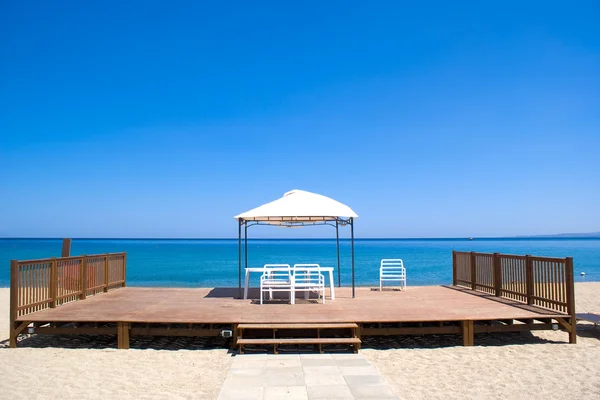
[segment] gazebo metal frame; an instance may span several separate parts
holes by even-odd
[[[338,287],[341,286],[339,227],[349,225],[351,234],[351,264],[352,286],[352,297],[355,298],[355,261],[354,238],[354,217],[345,218],[341,217],[265,217],[244,219],[240,217],[238,221],[238,277],[239,295],[242,299],[242,258],[244,258],[244,267],[248,268],[248,228],[252,226],[263,225],[277,226],[291,228],[321,225],[335,226],[336,232],[337,265],[338,281]],[[242,252],[242,238],[244,243]],[[242,227],[243,229],[243,238],[242,235]]]

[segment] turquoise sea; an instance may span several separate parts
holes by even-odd
[[[405,261],[409,285],[431,285],[451,283],[451,250],[488,252],[559,257],[573,256],[577,281],[600,281],[600,239],[559,239],[384,239],[360,239],[355,242],[355,276],[357,285],[377,285],[379,260],[383,258],[401,258]],[[101,239],[73,239],[71,255],[93,254],[127,251],[127,283],[133,286],[236,287],[238,282],[238,239],[193,240]],[[318,263],[324,266],[337,266],[335,240],[258,240],[249,240],[248,266],[261,266],[266,263]],[[0,239],[0,286],[5,287],[9,286],[9,267],[11,258],[22,260],[60,256],[62,239]],[[341,243],[341,269],[342,285],[349,285],[351,281],[350,264],[350,242],[344,239]],[[585,272],[585,277],[580,276],[580,272]]]

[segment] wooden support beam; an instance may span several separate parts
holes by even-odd
[[[534,290],[533,273],[533,265],[532,260],[530,255],[526,255],[526,296],[528,305],[532,305],[533,303]]]
[[[575,305],[574,282],[573,260],[571,257],[567,257],[565,266],[566,284],[567,306],[567,311],[570,316],[569,323],[570,326],[569,331],[569,342],[572,344],[576,344],[577,340],[576,329],[576,314]]]
[[[56,258],[53,258],[51,262],[50,279],[49,295],[51,300],[50,304],[50,308],[55,308],[57,300],[58,282],[58,276],[57,263]]]
[[[474,326],[474,333],[480,333],[503,332],[520,332],[524,331],[547,330],[552,330],[552,324],[544,324],[524,324],[502,325],[482,325]]]
[[[64,240],[63,238],[62,246],[61,257],[70,257],[71,244],[72,240],[69,238],[65,238]]]
[[[83,327],[44,327],[34,328],[34,333],[42,335],[67,334],[96,335],[114,335],[118,334],[118,327],[101,327],[85,326]]]
[[[493,253],[493,261],[492,259],[493,267],[493,273],[494,279],[493,277],[495,296],[497,297],[501,297],[502,291],[502,280],[501,261],[498,253]]]
[[[9,344],[11,348],[15,348],[17,345],[17,335],[15,335],[16,321],[18,314],[19,285],[18,280],[18,260],[11,260],[10,275],[10,288],[9,325],[10,338],[9,339]]]
[[[125,287],[126,285],[126,272],[127,258],[127,254],[125,253],[123,253],[123,266],[122,287]]]
[[[121,349],[129,349],[129,323],[125,322],[118,322],[117,324],[118,336],[118,348]]]
[[[567,321],[567,318],[556,318],[557,322],[568,332],[570,331],[571,326],[570,321]]]
[[[17,346],[17,339],[20,334],[31,324],[31,321],[24,321],[19,324],[15,329],[11,329],[10,334],[9,344],[11,348],[16,348]]]
[[[130,335],[155,336],[179,336],[200,337],[219,336],[221,329],[202,329],[198,328],[194,329],[184,328],[157,328],[135,327],[130,328]]]
[[[471,289],[475,290],[477,289],[476,270],[476,259],[475,252],[472,251],[470,254],[470,264],[471,284]]]
[[[230,348],[233,350],[236,346],[237,345],[238,329],[238,324],[233,324],[232,335],[233,336],[232,339]]]
[[[462,332],[460,327],[456,326],[432,326],[430,327],[413,327],[391,328],[362,328],[361,333],[364,336],[383,336],[406,335],[442,334],[459,334]]]
[[[470,320],[461,321],[462,334],[463,338],[463,345],[466,346],[473,346],[474,344],[474,322],[471,320]]]

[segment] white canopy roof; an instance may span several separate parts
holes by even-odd
[[[314,222],[333,221],[340,217],[342,218],[359,217],[351,208],[337,201],[322,195],[301,190],[293,190],[284,194],[281,198],[248,211],[234,217],[236,219],[263,221],[272,224],[287,224],[297,222],[309,223]]]

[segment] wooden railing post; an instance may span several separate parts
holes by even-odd
[[[125,251],[123,254],[123,276],[122,278],[123,282],[122,287],[125,287],[126,285],[126,262],[127,257]]]
[[[494,280],[495,296],[500,297],[502,293],[502,279],[501,262],[500,258],[499,253],[493,253],[493,270]]]
[[[71,241],[71,239],[69,238],[64,238],[63,241],[62,248],[61,257],[70,257]]]
[[[80,276],[81,278],[81,282],[80,286],[82,293],[80,296],[81,301],[82,300],[86,299],[87,289],[87,274],[88,276],[87,269],[87,256],[84,255],[82,258],[81,267],[81,272]]]
[[[49,289],[51,301],[49,305],[50,308],[55,308],[57,302],[58,280],[58,276],[57,261],[55,257],[53,257],[51,262],[50,279],[50,287]]]
[[[526,255],[526,266],[525,264],[526,272],[526,277],[525,277],[527,304],[532,306],[533,302],[534,289],[533,272],[533,266],[531,258],[531,255]]]
[[[108,291],[109,277],[109,257],[108,252],[105,256],[104,261],[104,286],[103,291],[106,292]]]
[[[470,255],[470,265],[471,281],[471,285],[473,290],[476,290],[477,285],[476,278],[476,259],[475,252],[472,251]]]
[[[457,286],[457,271],[456,256],[456,252],[454,249],[452,252],[452,264],[453,282],[453,286]]]
[[[567,299],[567,311],[570,316],[570,321],[569,343],[575,344],[577,340],[576,329],[576,316],[575,303],[574,282],[573,259],[572,257],[567,257],[565,260],[566,289]]]
[[[17,260],[11,260],[10,275],[10,301],[9,320],[10,318],[9,333],[10,335],[9,344],[11,348],[15,348],[17,344],[17,338],[15,334],[16,325],[15,323],[18,316],[18,312],[19,286],[19,268]]]

